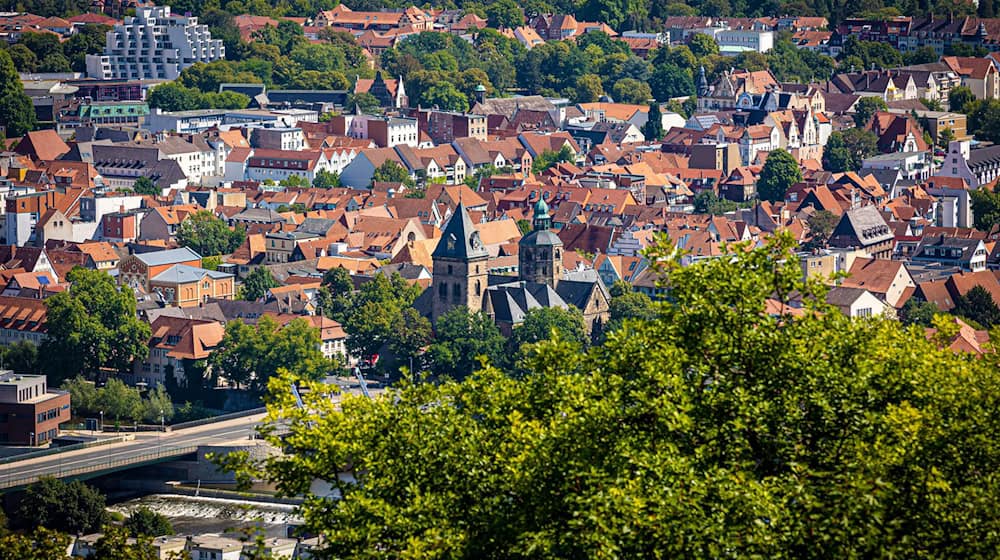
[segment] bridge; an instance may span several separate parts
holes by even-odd
[[[136,432],[134,439],[104,442],[82,448],[75,446],[68,450],[55,450],[13,457],[0,464],[0,492],[30,485],[42,477],[69,478],[85,479],[155,463],[170,461],[196,452],[199,446],[223,444],[252,439],[256,427],[264,417],[263,412],[251,415],[211,422],[165,432]]]

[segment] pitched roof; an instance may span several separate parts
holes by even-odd
[[[481,258],[488,258],[489,254],[479,239],[479,235],[464,204],[460,203],[444,228],[441,241],[439,242],[432,255],[433,259],[445,258],[449,259],[466,260]],[[475,232],[475,245],[473,242]]]
[[[200,260],[201,256],[190,248],[182,247],[177,249],[148,252],[134,255],[142,262],[148,266],[158,266],[168,264],[174,264],[194,260]]]

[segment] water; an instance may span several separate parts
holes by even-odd
[[[133,510],[144,506],[167,517],[173,525],[176,534],[220,533],[259,528],[269,537],[285,536],[287,526],[301,524],[302,520],[295,512],[295,506],[289,505],[216,498],[158,494],[154,494],[108,506],[109,511],[121,513],[127,517]]]

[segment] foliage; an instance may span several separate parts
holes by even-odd
[[[715,55],[719,54],[719,47],[715,40],[710,36],[703,33],[694,33],[689,38],[687,44],[694,56],[700,59],[706,56]]]
[[[392,159],[388,159],[373,171],[372,182],[384,182],[405,183],[410,180],[410,173],[401,165]]]
[[[430,321],[421,315],[413,307],[405,307],[395,315],[392,326],[392,331],[396,335],[388,340],[388,348],[401,364],[406,364],[408,360],[416,358],[420,356],[433,339],[432,327]]]
[[[943,149],[947,149],[951,142],[955,140],[955,135],[953,131],[950,127],[946,127],[938,132],[938,136],[936,144]]]
[[[687,267],[668,259],[673,247],[655,248],[648,257],[660,265],[671,294],[655,320],[631,322],[585,353],[561,342],[540,342],[526,363],[531,375],[515,379],[492,367],[464,380],[401,386],[374,400],[346,397],[337,405],[317,390],[307,392],[304,411],[286,389],[289,379],[274,380],[270,415],[291,433],[266,436],[286,452],[257,465],[245,454],[231,454],[226,465],[238,468],[243,480],[258,476],[276,483],[282,495],[303,495],[320,479],[330,482],[340,499],[309,497],[301,507],[306,530],[324,535],[329,557],[424,558],[663,558],[686,557],[836,558],[861,557],[990,558],[998,547],[996,507],[1000,422],[994,410],[1000,379],[996,356],[974,359],[937,348],[920,329],[907,329],[891,320],[855,321],[825,306],[820,285],[803,281],[792,238],[782,233],[760,248],[734,251],[734,258],[701,260]],[[789,300],[792,295],[819,313],[773,316],[766,312],[767,299]],[[346,469],[357,483],[335,474]]]
[[[854,120],[857,127],[866,127],[876,112],[888,110],[886,103],[882,98],[873,96],[864,96],[859,99],[855,105],[855,109]]]
[[[965,294],[955,298],[954,314],[971,320],[987,329],[1000,324],[1000,310],[989,291],[981,285],[976,285]]]
[[[949,91],[949,111],[969,113],[968,105],[976,101],[976,97],[972,91],[968,86],[956,86]]]
[[[933,321],[936,314],[940,313],[939,308],[933,303],[925,301],[920,301],[915,298],[911,297],[904,305],[900,311],[899,318],[903,325],[915,325],[925,327],[929,327],[933,326]]]
[[[837,131],[832,133],[829,138],[823,154],[823,165],[824,169],[837,173],[849,171],[855,171],[859,170],[864,159],[878,153],[877,138],[872,131],[861,128],[851,128],[844,131]]]
[[[329,305],[328,316],[342,323],[348,335],[347,346],[352,355],[366,358],[378,354],[382,347],[388,344],[400,344],[399,348],[404,354],[415,353],[420,340],[424,338],[424,333],[409,333],[413,338],[406,342],[397,342],[399,332],[393,328],[405,323],[422,332],[426,326],[412,315],[404,316],[404,312],[413,304],[421,290],[417,285],[412,285],[395,272],[391,277],[384,274],[377,274],[369,281],[361,285],[356,292],[342,287]]]
[[[209,357],[209,362],[218,375],[256,395],[263,393],[269,380],[283,370],[291,371],[303,379],[317,380],[332,372],[336,365],[322,355],[319,330],[303,318],[297,318],[282,326],[269,316],[260,317],[256,325],[250,325],[241,321],[231,321],[226,324],[225,335],[217,350]]]
[[[524,20],[524,15],[521,8],[515,0],[495,0],[486,6],[485,10],[487,19],[488,26],[492,28],[514,28],[523,24]]]
[[[232,229],[222,220],[209,211],[201,210],[191,215],[181,223],[176,235],[179,244],[189,248],[202,255],[215,255],[230,254],[242,245],[246,237],[245,228],[239,227]]]
[[[280,285],[274,278],[270,270],[262,265],[251,270],[244,280],[241,289],[242,299],[248,301],[258,301],[265,297],[270,289]]]
[[[435,339],[428,350],[432,373],[440,377],[452,377],[460,379],[470,375],[480,367],[480,357],[484,357],[490,363],[504,363],[505,359],[503,352],[505,342],[503,336],[493,321],[481,311],[472,312],[464,306],[459,306],[445,313],[439,317],[435,326]]]
[[[139,176],[133,184],[132,189],[136,194],[158,196],[162,195],[162,190],[158,187],[155,184],[152,180],[145,176]]]
[[[540,173],[550,168],[559,163],[566,162],[573,162],[575,158],[575,154],[569,144],[564,144],[557,153],[550,150],[545,150],[534,159],[532,165],[532,171],[535,173]]]
[[[722,215],[728,212],[734,211],[739,207],[736,203],[728,199],[718,197],[713,190],[708,189],[700,192],[695,196],[693,201],[695,213],[703,214]]]
[[[968,131],[972,134],[979,140],[983,141],[996,142],[1000,141],[1000,100],[992,99],[988,100],[981,100],[967,104],[964,108],[968,113]]]
[[[38,527],[30,533],[23,534],[17,533],[7,533],[0,535],[0,560],[48,560],[65,557],[67,550],[71,543],[71,539],[69,535],[50,530],[43,527]]]
[[[148,353],[148,341],[151,334],[149,325],[137,318],[135,297],[129,288],[116,286],[114,281],[107,272],[76,267],[65,276],[71,284],[70,289],[45,299],[47,310],[47,331],[39,352],[50,383],[54,385],[77,373],[94,374],[101,368],[109,368],[118,371],[129,371],[135,360],[144,360]]]
[[[862,71],[873,67],[884,69],[895,68],[901,66],[903,62],[901,53],[893,48],[887,48],[886,44],[881,42],[859,40],[855,37],[851,36],[844,41],[844,46],[839,56],[841,60],[855,59],[859,61],[861,66],[854,71]]]
[[[10,137],[19,137],[34,129],[36,125],[36,116],[31,99],[24,93],[24,89],[10,56],[5,49],[0,49],[0,121],[5,128],[5,136]]]
[[[655,102],[650,102],[649,107],[647,121],[643,126],[642,131],[644,136],[647,141],[656,141],[662,138],[664,131],[662,121],[662,115],[660,109],[659,104]]]
[[[613,296],[609,305],[609,320],[604,329],[605,335],[615,332],[624,327],[627,321],[646,321],[655,320],[657,313],[657,307],[647,295],[633,290],[626,284],[621,292]]]
[[[351,94],[346,102],[345,106],[364,114],[373,114],[381,111],[381,102],[373,94],[366,92],[363,92],[355,94]]]
[[[93,488],[79,481],[65,482],[49,477],[43,477],[27,488],[15,514],[9,517],[17,528],[34,529],[41,527],[73,534],[87,534],[101,529],[108,518],[104,496]]]
[[[166,535],[172,535],[174,532],[172,525],[167,517],[146,507],[141,507],[131,512],[131,513],[124,523],[124,527],[130,537],[136,537],[145,536],[150,537],[154,537]]]
[[[780,148],[770,152],[760,175],[757,185],[758,196],[763,200],[772,201],[783,201],[786,191],[793,185],[802,181],[802,174],[798,163],[792,155],[786,151]]]
[[[656,67],[649,79],[649,83],[654,99],[661,101],[665,101],[678,97],[691,96],[695,94],[695,85],[690,71],[669,63]]]
[[[38,347],[34,344],[28,341],[17,341],[0,348],[0,353],[3,369],[8,369],[20,374],[36,374],[40,372],[40,363],[38,353]]]
[[[994,225],[1000,223],[1000,192],[997,192],[996,188],[981,188],[970,191],[971,206],[973,212],[975,228],[984,231],[990,231]]]
[[[544,307],[532,309],[527,312],[521,325],[514,329],[512,336],[508,340],[508,356],[512,356],[529,351],[528,346],[552,338],[575,345],[581,349],[585,348],[588,341],[582,312],[574,306],[566,309],[555,307]]]
[[[109,418],[114,418],[117,424],[123,419],[137,422],[143,414],[143,405],[141,396],[138,390],[127,385],[117,378],[112,378],[101,388],[97,390],[97,399],[95,405]]]
[[[814,81],[823,81],[827,79],[833,74],[836,64],[832,58],[819,54],[812,50],[799,48],[787,38],[782,37],[777,39],[772,49],[766,53],[765,57],[768,68],[779,82],[795,82],[808,83]]]
[[[809,217],[807,220],[810,238],[808,243],[808,247],[824,247],[829,238],[840,219],[838,216],[827,210],[819,210]]]
[[[324,169],[318,171],[313,179],[312,186],[316,188],[322,188],[326,189],[337,188],[341,186],[339,174],[335,172],[331,172]]]
[[[203,92],[191,87],[185,87],[179,80],[162,84],[150,89],[148,101],[150,107],[160,109],[164,111],[182,111],[204,109],[243,109],[247,107],[250,100],[248,96],[231,91],[213,92]]]

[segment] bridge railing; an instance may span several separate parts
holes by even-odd
[[[168,430],[172,431],[204,425],[206,424],[220,422],[253,415],[265,413],[267,412],[266,406],[257,408],[235,412],[217,416],[214,416],[192,421],[179,423],[167,426]]]
[[[0,465],[62,453],[81,449],[85,449],[104,445],[121,443],[134,440],[134,434],[123,434],[123,435],[87,442],[49,448],[16,455],[0,459]]]
[[[168,447],[129,457],[121,458],[96,458],[92,464],[70,468],[63,468],[61,464],[51,471],[27,476],[9,476],[4,473],[0,472],[0,489],[6,489],[26,486],[38,481],[42,477],[50,477],[63,478],[113,470],[120,467],[133,466],[144,463],[157,461],[164,458],[170,458],[195,453],[198,448],[197,444],[189,446]]]

